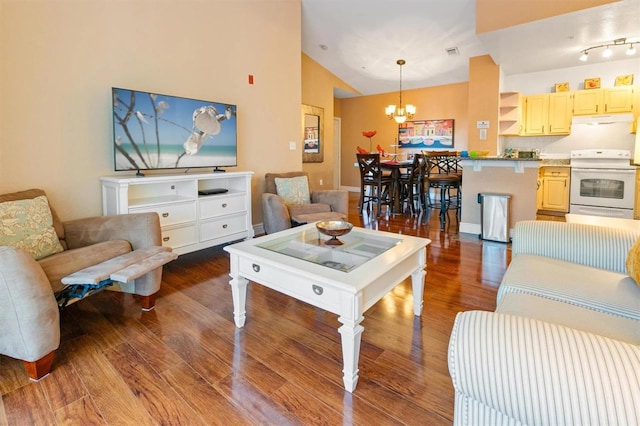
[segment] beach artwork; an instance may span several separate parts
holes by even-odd
[[[439,119],[437,120],[426,120],[408,121],[399,126],[399,148],[425,148],[429,149],[444,148],[453,148],[454,144],[454,119]]]

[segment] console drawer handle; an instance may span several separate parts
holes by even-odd
[[[320,286],[316,285],[312,285],[312,288],[315,294],[320,295],[324,294],[323,293],[323,288]]]
[[[165,218],[169,216],[169,213],[167,212],[163,213],[162,212],[162,217]]]
[[[227,203],[223,203],[222,206],[222,208],[226,208],[227,207]]]
[[[225,224],[221,227],[224,229],[225,229],[229,226],[226,224]]]
[[[163,240],[164,242],[168,242],[170,239],[170,237],[164,237]]]
[[[259,272],[260,270],[260,265],[256,264],[253,264],[252,267],[255,272]]]

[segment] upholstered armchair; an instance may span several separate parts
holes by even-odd
[[[290,228],[295,225],[314,222],[322,220],[347,220],[348,214],[348,192],[344,190],[317,190],[310,193],[308,181],[308,173],[301,171],[282,173],[265,173],[265,191],[262,196],[263,222],[265,233],[269,234]]]
[[[50,206],[43,190],[34,189],[0,196],[0,354],[22,360],[31,379],[38,380],[49,372],[53,362],[54,353],[60,342],[59,309],[103,289],[132,293],[139,296],[143,310],[152,309],[161,283],[162,265],[178,256],[162,246],[159,219],[157,213],[147,213],[98,217],[62,222]]]

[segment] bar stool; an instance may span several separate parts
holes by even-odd
[[[425,174],[426,168],[426,162],[423,154],[415,154],[412,163],[408,168],[406,173],[401,174],[399,178],[400,192],[400,204],[403,212],[406,204],[410,214],[416,214],[418,210],[425,210],[426,206],[425,202],[426,186]]]
[[[449,210],[455,210],[457,220],[460,216],[461,206],[461,175],[457,173],[452,172],[450,165],[453,156],[449,155],[430,155],[426,157],[427,159],[427,192],[426,196],[428,209],[440,209],[440,218],[441,230],[443,230],[447,219],[447,214]],[[439,194],[439,200],[435,200],[431,201],[430,189],[435,189]]]
[[[377,206],[377,216],[380,216],[382,205],[390,206],[392,202],[389,195],[391,189],[393,185],[393,180],[391,176],[383,173],[380,167],[380,154],[356,154],[360,174],[361,182],[360,198],[358,207],[360,216],[362,214],[365,203],[368,204],[375,202]]]

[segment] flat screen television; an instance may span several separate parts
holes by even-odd
[[[114,163],[116,171],[136,170],[139,175],[143,170],[164,169],[212,168],[216,171],[221,171],[220,167],[237,166],[237,138],[236,105],[112,87]]]

